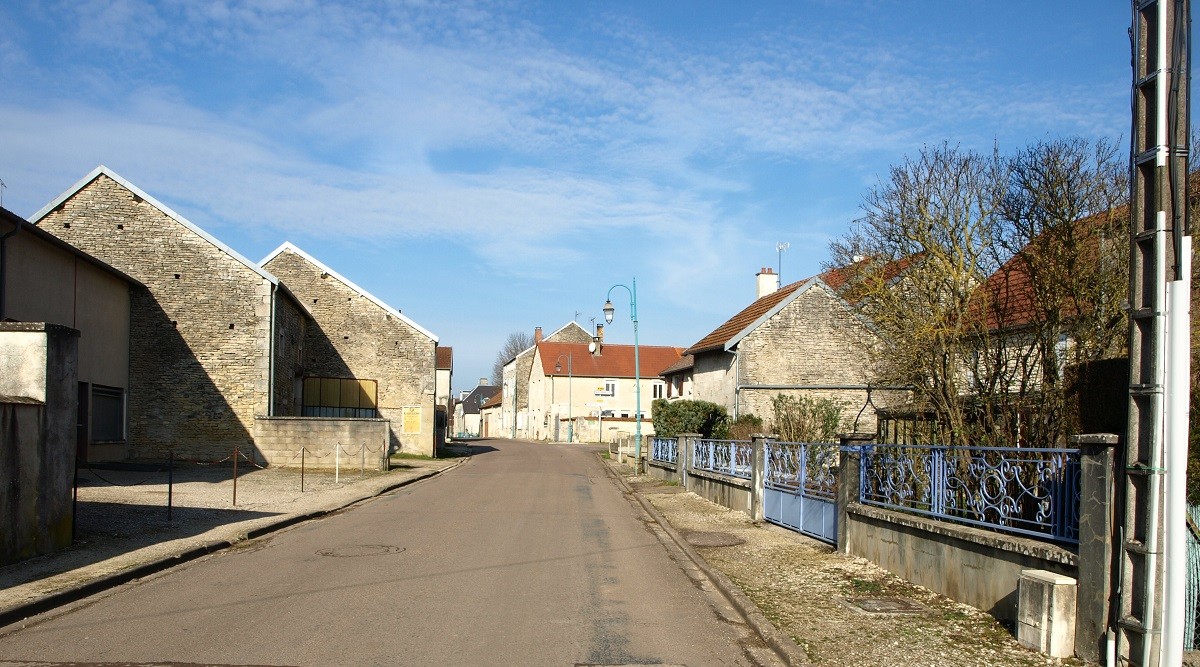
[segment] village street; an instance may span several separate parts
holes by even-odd
[[[194,663],[230,665],[557,664],[678,664],[701,665],[772,664],[774,656],[710,587],[695,583],[675,561],[683,559],[656,537],[654,523],[623,494],[594,452],[583,448],[494,441],[454,470],[335,514],[141,580],[64,609],[0,637],[0,663]]]

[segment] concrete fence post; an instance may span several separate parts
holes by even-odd
[[[1116,522],[1115,489],[1117,484],[1116,467],[1116,453],[1120,438],[1116,434],[1080,434],[1069,438],[1070,446],[1080,448],[1080,477],[1077,612],[1075,634],[1075,652],[1078,657],[1097,663],[1105,653],[1106,633],[1109,621],[1109,601],[1112,590],[1112,564]]]
[[[839,462],[837,474],[837,552],[850,555],[849,523],[848,509],[851,504],[859,502],[861,490],[861,466],[862,462],[861,445],[872,442],[875,438],[875,433],[847,433],[838,435],[842,449],[839,454]]]
[[[756,522],[764,521],[765,460],[765,444],[768,439],[773,439],[777,436],[766,434],[752,434],[752,470],[751,489],[750,518]]]
[[[701,436],[699,433],[682,433],[678,435],[681,446],[678,456],[680,463],[682,485],[685,491],[691,491],[689,470],[692,464],[693,448],[693,441]]]

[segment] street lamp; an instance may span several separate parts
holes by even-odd
[[[569,381],[568,382],[568,442],[573,442],[573,422],[571,414],[572,392],[572,384],[573,374],[572,367],[573,353],[566,354]],[[564,355],[560,354],[557,359],[555,369],[556,373],[561,373],[562,367],[561,362]],[[553,390],[552,392],[552,402],[553,400]]]
[[[636,421],[635,432],[635,472],[640,473],[642,444],[642,413],[640,407],[640,370],[636,289],[636,276],[632,282],[632,288],[619,283],[609,288],[603,310],[606,323],[611,325],[615,311],[611,298],[612,291],[618,287],[625,289],[630,295],[630,317],[633,324],[634,337],[635,369],[635,395],[636,399],[635,412]]]

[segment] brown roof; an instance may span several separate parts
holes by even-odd
[[[503,396],[503,391],[497,391],[493,396],[480,405],[480,410],[496,407],[501,405]]]
[[[779,305],[805,284],[815,279],[819,279],[836,292],[843,295],[853,284],[854,278],[862,274],[870,262],[857,262],[847,266],[829,269],[820,274],[783,286],[775,292],[758,299],[686,350],[684,354],[694,354],[725,348],[735,336]],[[912,263],[914,256],[889,263],[882,268],[883,278],[889,281],[895,278]],[[855,303],[858,299],[850,298],[851,303]]]
[[[664,376],[692,369],[694,365],[694,355],[690,354],[684,354],[678,361],[664,369],[659,375]]]
[[[438,370],[451,370],[453,366],[453,347],[439,347],[436,348],[436,363],[435,368]]]
[[[568,374],[568,357],[572,376],[580,377],[617,378],[634,378],[634,345],[603,344],[599,356],[588,351],[588,345],[583,343],[559,343],[543,341],[537,345],[544,375],[564,376]],[[640,345],[638,352],[640,375],[644,378],[657,377],[666,368],[680,359],[683,349],[674,347]],[[557,371],[554,366],[561,364],[563,370]]]

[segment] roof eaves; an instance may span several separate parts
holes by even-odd
[[[277,278],[213,236],[171,209],[153,197],[105,166],[100,165],[37,212],[29,221],[35,224],[101,175],[108,177],[124,187],[163,213],[213,245],[259,275],[273,284],[280,283]]]
[[[814,277],[806,281],[791,292],[765,313],[726,341],[723,347],[723,351],[732,351],[743,338],[773,317],[800,295],[817,284],[825,285],[820,279]]]
[[[318,268],[344,284],[352,290],[371,301],[390,314],[417,330],[435,343],[439,340],[437,336],[400,312],[338,273],[287,240],[263,259],[259,265],[264,265],[283,252],[288,251],[293,252]]]

